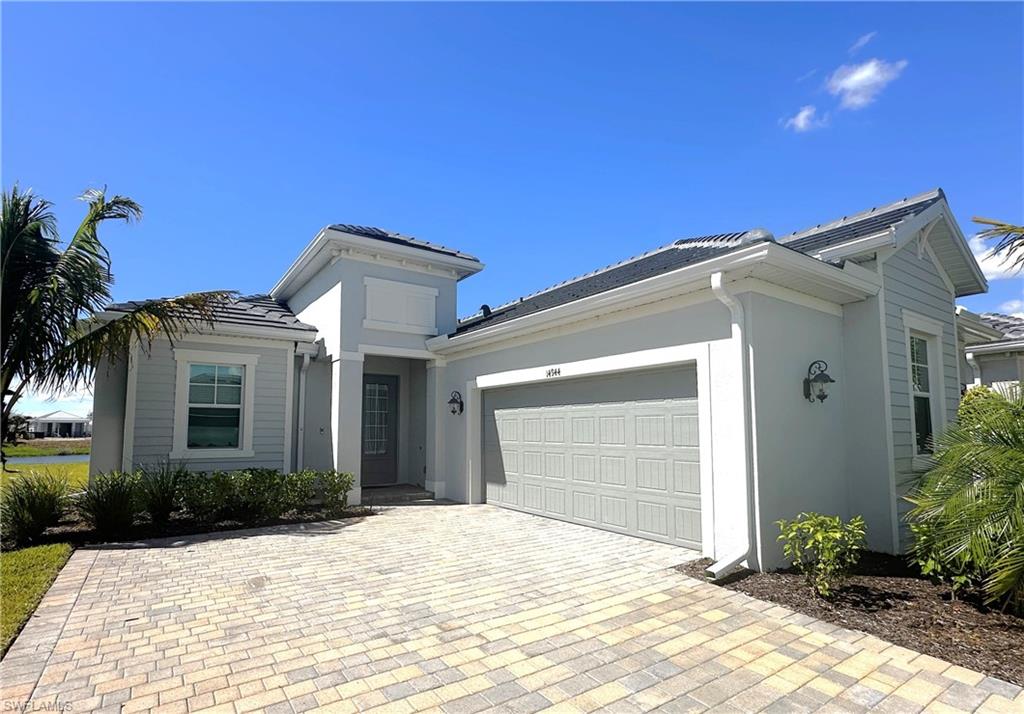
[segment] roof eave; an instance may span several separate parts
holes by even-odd
[[[680,286],[699,284],[715,272],[739,271],[763,264],[819,282],[844,295],[847,302],[861,300],[877,293],[880,287],[872,274],[856,266],[837,267],[772,242],[764,241],[739,248],[723,255],[580,299],[466,333],[438,336],[427,341],[427,348],[443,356],[491,342],[498,341],[547,328],[562,320],[577,320],[590,314],[601,314],[612,304],[646,300],[663,292],[666,296],[678,295]]]
[[[320,230],[270,291],[270,296],[275,299],[287,299],[293,296],[305,281],[302,275],[316,263],[324,263],[315,267],[314,272],[340,257],[346,249],[359,251],[371,255],[386,256],[399,261],[412,262],[436,269],[440,274],[448,270],[457,281],[478,272],[485,267],[482,262],[443,253],[426,248],[397,244],[344,232],[333,226],[327,226]]]

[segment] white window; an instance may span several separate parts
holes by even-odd
[[[927,464],[925,458],[933,452],[935,438],[941,431],[945,423],[945,376],[941,348],[944,329],[942,323],[903,309],[907,353],[908,381],[912,449],[916,468],[924,468]]]
[[[933,404],[928,354],[929,348],[927,337],[911,332],[910,339],[910,373],[913,407],[914,441],[915,455],[930,454],[933,450],[932,442],[934,434],[933,427]]]
[[[197,350],[175,349],[175,358],[177,362],[175,415],[172,459],[207,459],[252,457],[254,453],[252,445],[255,384],[255,370],[258,359],[257,355]]]

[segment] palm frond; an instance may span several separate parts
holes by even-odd
[[[992,249],[993,254],[1006,253],[1003,262],[1011,264],[1011,269],[1019,271],[1024,269],[1024,226],[1011,224],[1000,221],[976,216],[972,218],[973,222],[990,227],[979,232],[978,237],[987,238],[999,237],[997,245]]]
[[[148,300],[115,317],[104,315],[94,316],[82,321],[70,336],[67,344],[51,356],[50,368],[34,381],[35,388],[51,391],[61,391],[89,381],[100,362],[105,359],[115,362],[125,357],[131,345],[137,342],[147,353],[157,335],[167,337],[173,342],[184,333],[201,330],[204,325],[213,326],[218,308],[235,297],[236,292],[220,290],[192,293],[173,298]]]

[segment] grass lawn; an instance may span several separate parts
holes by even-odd
[[[64,543],[37,546],[9,552],[0,553],[0,657],[4,654],[33,612],[71,554],[71,545]]]
[[[87,486],[89,462],[80,463],[50,464],[36,464],[30,463],[8,464],[6,469],[0,474],[0,486],[4,485],[13,478],[31,477],[33,473],[47,472],[62,475],[68,480],[72,490],[79,490]]]
[[[75,439],[40,439],[21,442],[15,445],[3,444],[3,450],[7,457],[47,456],[58,455],[80,455],[89,454],[91,449],[91,438],[79,438]]]

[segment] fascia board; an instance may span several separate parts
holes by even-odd
[[[325,229],[332,244],[348,246],[370,253],[390,256],[400,259],[415,260],[422,263],[442,266],[464,273],[463,277],[476,273],[486,267],[481,262],[440,253],[424,248],[395,244],[351,234],[329,227]]]
[[[444,335],[428,340],[426,345],[431,351],[446,354],[549,327],[556,322],[578,318],[589,313],[600,313],[610,306],[625,307],[631,302],[650,298],[665,290],[678,295],[678,287],[699,282],[714,272],[730,272],[764,262],[782,270],[795,271],[845,292],[853,299],[862,299],[878,293],[879,284],[862,276],[850,274],[844,270],[771,242],[762,242],[714,258],[566,304],[551,308],[471,333],[454,337]]]
[[[896,229],[896,247],[899,248],[917,237],[919,231],[937,218],[941,218],[949,229],[953,243],[967,264],[973,275],[976,283],[972,288],[957,292],[955,296],[960,297],[986,292],[988,287],[988,283],[956,221],[951,218],[952,214],[948,204],[943,199],[910,219],[898,225]],[[935,266],[945,271],[945,266]]]
[[[975,354],[987,354],[1003,352],[1009,352],[1024,351],[1024,338],[1018,338],[1016,339],[999,342],[988,343],[971,345],[969,351]]]

